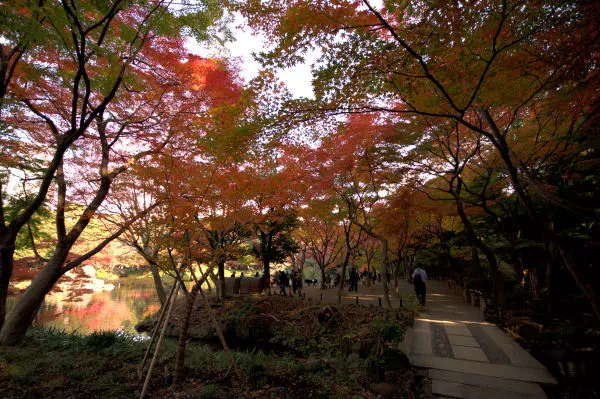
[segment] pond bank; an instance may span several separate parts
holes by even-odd
[[[356,353],[345,354],[333,351],[315,352],[314,356],[299,357],[286,352],[234,351],[233,355],[240,370],[241,378],[234,377],[234,373],[226,373],[230,365],[227,358],[221,351],[194,342],[188,345],[186,360],[186,377],[182,392],[175,393],[171,391],[176,343],[174,339],[166,339],[151,380],[150,391],[151,397],[172,398],[192,397],[205,398],[375,398],[379,395],[388,398],[406,398],[409,390],[417,393],[419,397],[429,397],[423,384],[423,375],[410,367],[400,352],[384,351],[382,356],[362,358]],[[30,331],[24,343],[18,347],[0,348],[0,397],[7,398],[39,397],[50,398],[63,398],[66,391],[74,398],[100,397],[123,398],[138,397],[141,391],[141,384],[137,378],[136,370],[142,359],[147,344],[122,333],[106,332],[85,336],[37,328]]]

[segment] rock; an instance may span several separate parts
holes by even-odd
[[[386,368],[391,369],[400,370],[405,369],[410,367],[410,362],[407,356],[403,352],[396,350],[387,350],[383,356],[386,366]]]
[[[338,309],[332,306],[325,306],[319,311],[318,316],[319,323],[322,325],[331,326],[335,326],[340,319],[341,315]]]
[[[145,332],[152,332],[156,323],[156,321],[150,320],[146,320],[139,323],[135,326],[136,331],[140,333]]]

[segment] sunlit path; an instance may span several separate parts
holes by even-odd
[[[467,398],[544,398],[547,396],[539,384],[555,384],[556,380],[541,364],[496,326],[486,321],[478,308],[465,304],[462,298],[448,288],[446,282],[429,280],[426,306],[415,320],[414,327],[408,338],[408,356],[412,365],[429,369],[428,375],[431,380],[433,393],[444,397]],[[382,284],[378,283],[371,287],[359,287],[358,292],[348,292],[347,288],[343,290],[341,301],[343,304],[356,303],[366,305],[379,306],[379,300],[384,305]],[[305,287],[306,298],[325,303],[338,303],[338,289],[326,289],[322,290],[318,287]],[[402,280],[399,285],[400,296],[406,300],[412,296],[413,287]],[[394,307],[400,307],[400,299],[396,296],[391,294],[391,300]]]
[[[344,287],[341,297],[341,304],[356,303],[364,305],[380,306],[381,300],[381,306],[385,306],[385,302],[383,299],[383,290],[382,283],[375,283],[372,287],[359,286],[357,291],[349,292],[347,287]],[[321,290],[319,286],[304,286],[304,290],[306,297],[314,301],[322,301],[325,303],[338,303],[338,288],[329,288]],[[401,281],[399,288],[400,292],[410,294],[410,286]],[[390,295],[390,299],[393,307],[400,307],[400,299],[394,295]],[[394,291],[392,283],[390,287],[390,294]],[[274,292],[278,292],[277,288]]]
[[[428,284],[428,296],[426,306],[416,319],[410,339],[409,359],[414,366],[428,368],[434,394],[450,397],[465,398],[546,398],[545,393],[538,384],[556,384],[556,380],[543,366],[502,331],[494,325],[485,321],[478,308],[465,304],[460,297],[448,289],[445,282],[431,281]]]

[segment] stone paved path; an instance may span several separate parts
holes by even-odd
[[[432,384],[433,393],[443,397],[466,398],[547,398],[539,384],[557,384],[548,370],[497,327],[485,321],[478,308],[465,304],[461,297],[448,289],[445,282],[429,281],[426,307],[416,319],[410,340],[408,357],[414,366],[428,368]],[[413,288],[406,283],[401,287],[403,291]]]
[[[439,397],[478,399],[547,398],[540,385],[557,383],[546,368],[496,326],[485,321],[479,309],[466,304],[460,296],[448,289],[446,282],[436,281],[427,281],[427,303],[424,309],[416,319],[412,332],[409,336],[407,354],[412,365],[428,369],[428,375],[432,382],[432,392]],[[359,287],[358,293],[343,291],[342,303],[355,303],[357,299],[361,304],[377,306],[382,294],[381,283],[371,287]],[[306,287],[306,298],[327,303],[337,303],[337,289],[321,290],[317,287]],[[412,286],[402,280],[399,289],[403,297],[411,296],[414,291]],[[398,298],[391,295],[393,307],[400,306]]]

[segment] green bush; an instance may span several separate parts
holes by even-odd
[[[85,341],[86,345],[90,348],[99,350],[114,346],[117,341],[117,334],[113,331],[101,331],[97,332],[94,332],[89,335],[85,337]]]
[[[226,396],[225,392],[218,386],[213,384],[208,384],[203,387],[196,397],[196,398],[201,399],[218,399],[225,398]]]
[[[404,328],[395,320],[389,320],[378,318],[372,321],[371,327],[373,334],[380,339],[384,341],[391,342],[401,342],[404,336]]]
[[[517,286],[510,292],[506,294],[505,307],[508,309],[517,309],[524,308],[526,304],[532,297],[532,293],[530,289],[519,286]]]

